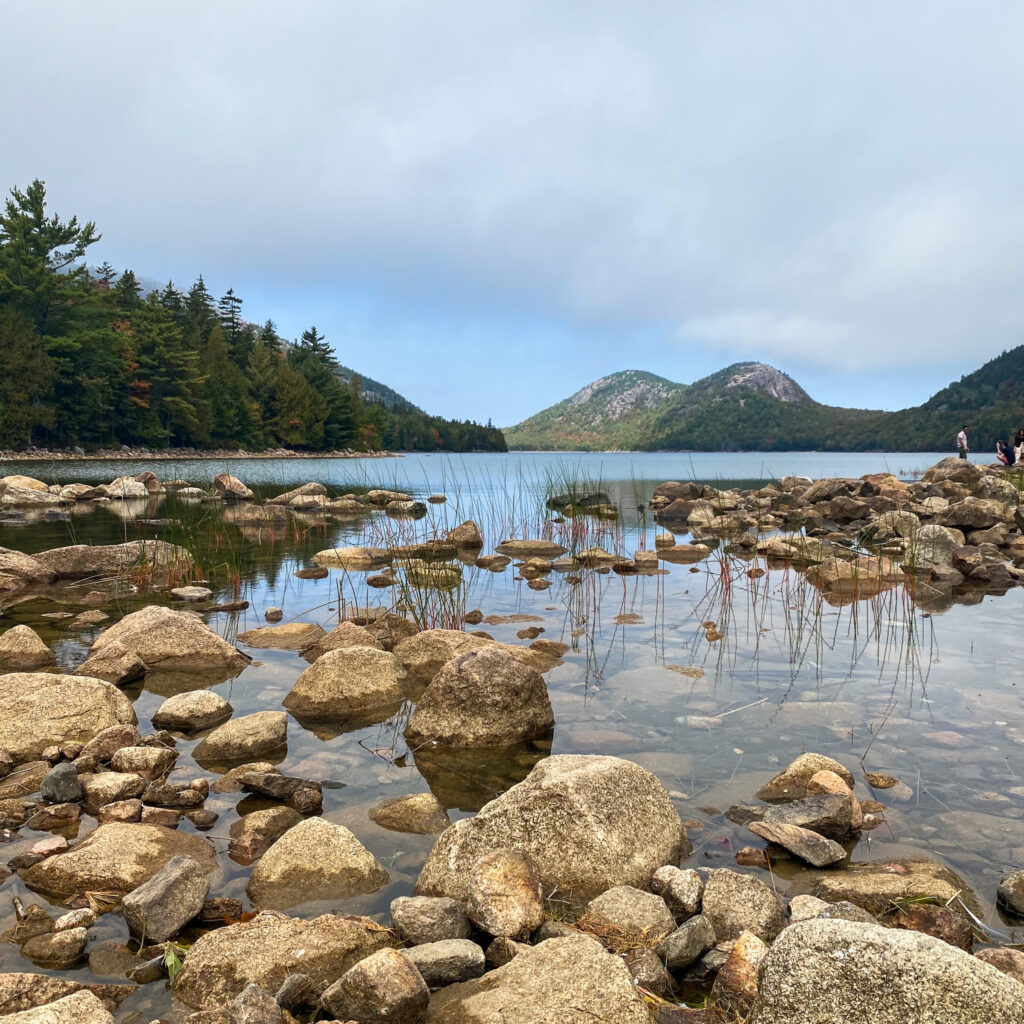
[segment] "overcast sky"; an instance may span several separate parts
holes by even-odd
[[[818,401],[895,409],[918,401],[1024,338],[1024,162],[1022,120],[1024,5],[1009,3],[656,2],[432,0],[124,3],[0,0],[7,40],[0,65],[0,188],[44,178],[54,211],[96,221],[103,235],[90,260],[186,286],[201,272],[216,295],[234,286],[251,321],[273,318],[288,338],[315,322],[347,364],[390,385],[429,411],[507,425],[616,370],[638,367],[685,383],[737,360],[762,359],[793,375]]]

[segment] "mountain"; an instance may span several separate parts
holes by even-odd
[[[942,390],[921,405],[893,412],[827,406],[815,401],[790,376],[764,363],[737,363],[686,386],[636,370],[601,378],[571,397],[504,431],[509,447],[557,450],[719,450],[952,451],[959,427],[967,422],[973,451],[994,450],[996,438],[1006,438],[1024,425],[1024,345],[1005,352]]]

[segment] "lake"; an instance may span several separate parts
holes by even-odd
[[[654,486],[666,480],[765,481],[788,475],[851,476],[888,470],[907,479],[942,458],[943,453],[553,454],[514,453],[507,455],[415,455],[393,459],[7,463],[0,472],[34,475],[48,481],[103,481],[145,469],[202,485],[225,469],[267,496],[312,479],[338,492],[375,485],[449,497],[420,520],[394,520],[380,513],[348,520],[296,513],[282,530],[234,524],[222,509],[164,498],[98,507],[78,506],[68,518],[8,517],[0,523],[0,545],[30,552],[63,545],[155,537],[189,545],[218,601],[249,600],[249,610],[206,617],[226,637],[263,624],[263,609],[280,605],[287,620],[334,625],[344,608],[399,603],[431,625],[479,608],[485,630],[500,642],[524,644],[520,630],[570,645],[561,663],[545,675],[556,719],[552,751],[613,754],[641,763],[661,779],[686,823],[695,849],[690,866],[734,867],[737,850],[760,842],[721,813],[732,804],[753,802],[753,793],[775,772],[805,750],[842,760],[858,779],[857,794],[884,804],[884,825],[863,834],[852,859],[938,858],[961,874],[978,899],[986,925],[1019,941],[1024,935],[993,906],[1000,875],[1024,865],[1024,681],[1019,670],[1024,591],[932,608],[916,602],[902,585],[864,600],[833,607],[797,572],[769,567],[762,577],[747,575],[752,563],[717,551],[696,565],[663,564],[664,574],[631,576],[585,570],[577,583],[555,572],[549,590],[532,590],[511,568],[496,574],[466,564],[461,586],[441,596],[367,587],[368,573],[333,570],[322,580],[295,577],[325,547],[429,539],[470,516],[480,523],[489,553],[505,536],[542,533],[575,550],[595,542],[620,554],[653,547],[658,528],[644,510]],[[521,751],[507,761],[484,756],[444,761],[405,749],[402,711],[385,721],[350,726],[289,720],[288,751],[280,769],[324,782],[324,817],[349,827],[390,872],[392,882],[379,892],[326,907],[384,916],[392,898],[410,893],[433,838],[385,831],[367,813],[383,799],[430,790],[456,820],[523,777],[542,752]],[[102,626],[68,629],[71,618],[91,584],[15,604],[0,613],[0,629],[27,622],[54,648],[63,670],[79,665]],[[211,686],[233,703],[236,715],[279,707],[306,663],[293,651],[248,650],[255,660],[234,679]],[[221,814],[210,834],[222,868],[210,894],[244,898],[250,869],[226,856],[228,828],[238,815],[262,804],[240,794],[212,794],[206,806]],[[543,508],[546,495],[571,477],[606,491],[623,515],[617,522],[573,519]],[[206,686],[207,680],[146,681],[131,691],[144,736],[156,707],[175,689]],[[124,1002],[118,1020],[150,1020],[167,1006],[163,983],[152,983]],[[110,618],[166,597],[106,582]],[[811,873],[793,860],[773,864],[775,883],[786,893],[806,891]],[[10,896],[37,901],[15,875],[0,886],[0,931],[13,924]],[[181,739],[175,781],[203,776],[190,754],[198,741]],[[107,914],[91,932],[95,942],[127,936],[120,916]],[[864,770],[894,774],[905,786],[871,792],[862,780]],[[2,944],[0,970],[32,970],[13,945]],[[25,830],[3,849],[5,861],[43,836]],[[326,908],[317,904],[294,912],[308,917]],[[722,639],[708,640],[707,622],[713,622]],[[86,967],[69,976],[92,977]],[[79,836],[93,825],[83,817]]]

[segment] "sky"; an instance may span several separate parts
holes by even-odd
[[[217,296],[233,286],[252,322],[272,318],[287,338],[315,323],[346,365],[388,384],[431,413],[511,425],[616,369],[643,369],[686,383],[740,360],[768,361],[791,375],[819,402],[871,408],[905,408],[1024,339],[1024,130],[1022,124],[1024,5],[1008,2],[693,2],[332,0],[152,3],[0,0],[0,19],[11,31],[0,66],[0,191],[45,179],[52,211],[95,221],[103,236],[89,259],[186,287],[201,273]]]

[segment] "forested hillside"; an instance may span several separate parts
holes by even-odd
[[[94,224],[47,214],[44,183],[35,180],[26,190],[12,189],[0,220],[0,448],[134,445],[152,447],[285,447],[310,450],[506,450],[502,433],[494,427],[428,416],[389,388],[363,389],[357,374],[341,366],[325,337],[312,326],[294,343],[283,345],[272,320],[257,328],[243,319],[243,300],[231,290],[216,300],[200,277],[185,291],[171,283],[146,295],[133,271],[105,264],[89,272],[84,261],[86,252],[100,237]]]

